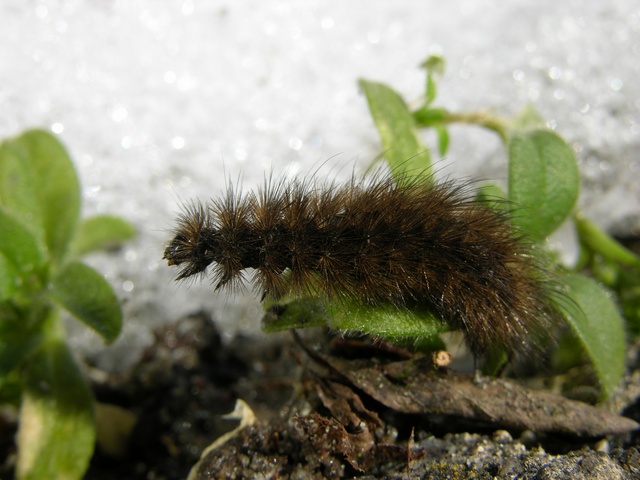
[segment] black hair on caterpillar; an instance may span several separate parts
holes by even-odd
[[[404,309],[417,305],[430,309],[452,327],[463,330],[468,347],[477,356],[482,356],[495,344],[501,344],[511,356],[528,352],[537,334],[545,333],[556,315],[550,287],[529,246],[511,224],[507,214],[485,202],[477,201],[468,186],[447,182],[436,184],[408,179],[397,181],[388,176],[377,175],[367,180],[353,180],[344,186],[320,184],[314,180],[266,181],[263,188],[247,194],[237,193],[231,186],[226,196],[207,205],[196,203],[189,205],[179,218],[175,236],[163,254],[169,265],[179,265],[178,280],[203,273],[208,268],[216,289],[241,287],[245,279],[244,269],[255,269],[251,282],[255,290],[271,296],[321,294],[330,299],[348,298],[371,306],[389,302]]]

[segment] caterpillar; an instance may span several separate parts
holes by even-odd
[[[345,297],[371,306],[389,302],[401,308],[426,307],[453,328],[463,330],[467,346],[475,356],[484,356],[494,344],[502,345],[509,354],[527,353],[536,335],[547,331],[557,315],[549,285],[526,240],[512,225],[507,213],[477,199],[469,185],[451,182],[431,183],[378,174],[368,179],[352,180],[341,186],[334,183],[324,184],[313,179],[266,181],[263,187],[243,195],[230,186],[225,196],[208,204],[192,203],[180,214],[174,237],[163,252],[168,264],[179,267],[177,279],[209,274],[216,289],[227,288],[233,291],[249,282],[258,293],[271,296],[321,294],[330,300]],[[255,269],[249,278],[245,269]]]

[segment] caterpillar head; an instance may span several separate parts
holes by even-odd
[[[218,233],[211,226],[203,206],[196,204],[188,207],[186,212],[182,215],[174,237],[165,249],[163,257],[170,266],[176,265],[180,267],[180,271],[177,277],[178,280],[202,273],[206,270],[208,266],[216,260],[215,247],[217,243]]]
[[[192,240],[178,233],[165,249],[163,258],[167,260],[169,266],[180,266],[180,272],[176,279],[181,279],[204,272],[208,265],[214,261],[212,255],[205,245],[201,242],[192,243]]]

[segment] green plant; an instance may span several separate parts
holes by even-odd
[[[603,398],[610,395],[621,379],[625,366],[625,325],[607,289],[582,272],[587,265],[596,278],[617,291],[624,312],[631,314],[635,331],[639,331],[640,307],[640,259],[580,215],[575,209],[579,191],[579,171],[573,150],[558,134],[545,128],[540,116],[530,107],[510,121],[485,112],[455,113],[434,105],[437,94],[437,80],[444,70],[444,61],[438,57],[431,57],[421,65],[426,71],[425,91],[422,103],[412,111],[399,94],[387,85],[366,80],[359,81],[381,139],[384,156],[393,174],[403,178],[416,175],[427,182],[433,181],[430,149],[423,143],[420,129],[434,129],[437,135],[439,153],[446,154],[450,139],[447,126],[452,123],[466,123],[482,126],[499,135],[508,153],[509,165],[508,192],[493,184],[480,188],[480,198],[508,199],[508,204],[498,202],[498,208],[516,204],[519,213],[512,220],[534,243],[545,263],[550,275],[560,287],[563,295],[557,302],[569,325],[569,333],[577,342],[559,342],[574,355],[586,352],[599,380]],[[427,312],[411,313],[392,308],[372,308],[341,303],[329,305],[319,298],[292,299],[286,309],[269,309],[263,322],[266,331],[327,325],[342,331],[357,331],[401,342],[418,342],[436,347],[441,345],[438,335],[444,328],[443,324]],[[574,223],[578,231],[583,254],[583,262],[573,268],[563,266],[545,244],[546,238],[568,219]],[[498,365],[487,363],[484,370],[492,372]]]
[[[66,342],[61,317],[61,307],[99,334],[107,342],[113,342],[120,332],[122,317],[117,297],[100,273],[77,260],[78,255],[131,238],[135,233],[132,227],[122,219],[103,215],[80,221],[80,186],[72,163],[64,148],[55,137],[44,131],[32,130],[0,143],[0,397],[4,403],[20,404],[16,477],[22,479],[63,478],[81,478],[88,465],[94,446],[95,436],[93,395]]]

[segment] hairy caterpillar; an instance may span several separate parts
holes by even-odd
[[[168,264],[179,266],[178,280],[202,273],[208,268],[216,289],[227,287],[233,289],[243,285],[245,268],[255,269],[251,281],[255,290],[277,297],[287,294],[302,295],[320,292],[330,299],[344,297],[372,305],[390,302],[402,308],[418,305],[430,308],[452,327],[462,329],[468,346],[475,355],[483,356],[494,343],[501,344],[511,354],[526,352],[532,342],[531,334],[546,332],[556,313],[548,285],[527,244],[510,224],[508,216],[485,203],[475,200],[467,186],[448,182],[433,184],[404,179],[397,181],[388,176],[377,175],[368,180],[353,180],[345,185],[321,184],[313,180],[266,182],[263,188],[244,195],[229,188],[226,196],[207,205],[193,203],[179,217],[175,236],[163,252]]]

